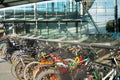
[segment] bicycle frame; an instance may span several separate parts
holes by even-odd
[[[113,59],[115,63],[114,62],[115,67],[113,68],[112,69],[106,76],[102,78],[102,80],[106,80],[109,76],[110,77],[109,80],[114,80],[114,77],[119,77],[117,76],[118,74],[118,70],[117,72],[118,68],[117,70],[118,66],[118,64],[116,58],[114,57]],[[119,80],[120,80],[120,79],[116,79]]]
[[[114,69],[112,69],[106,76],[102,78],[102,80],[106,80],[109,76],[111,76],[110,79],[108,80],[113,80],[114,76],[115,76],[116,70]],[[111,74],[112,74],[113,75],[111,75]]]

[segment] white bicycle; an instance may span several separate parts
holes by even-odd
[[[110,60],[112,67],[112,69],[106,74],[107,75],[103,77],[102,80],[120,80],[120,75],[118,74],[120,74],[118,61],[120,61],[120,60],[119,60],[113,55],[116,54],[115,51],[111,51],[111,54],[112,58],[106,60]]]

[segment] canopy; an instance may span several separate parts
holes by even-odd
[[[9,7],[16,6],[20,5],[33,3],[45,1],[51,1],[49,0],[0,0],[0,8],[4,8]],[[92,3],[96,0],[77,0],[77,2],[80,1],[86,2],[86,7],[87,9],[91,7]]]

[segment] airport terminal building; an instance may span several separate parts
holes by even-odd
[[[108,21],[116,19],[115,18],[115,4],[114,0],[48,0],[44,1],[38,1],[34,3],[27,4],[21,5],[11,6],[13,7],[1,8],[0,11],[0,20],[2,24],[4,24],[6,34],[14,34],[25,35],[29,34],[30,35],[41,36],[41,37],[46,39],[50,38],[51,39],[55,39],[63,37],[65,37],[68,39],[79,39],[87,35],[92,34],[106,34],[106,25]],[[120,17],[120,5],[119,7],[120,1],[118,0],[118,17]]]

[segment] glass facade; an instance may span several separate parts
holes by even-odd
[[[116,0],[95,0],[94,4],[92,6],[89,11],[93,18],[96,24],[98,25],[100,32],[105,33],[106,31],[105,32],[106,28],[106,25],[108,21],[116,19],[115,18],[115,5],[114,1]],[[118,18],[120,18],[120,1],[118,0],[118,4],[117,2],[118,8]]]
[[[75,39],[77,35],[77,38],[80,38],[85,35],[90,34],[95,34],[99,32],[101,34],[107,33],[106,32],[106,24],[109,20],[113,20],[114,18],[114,9],[115,3],[114,5],[114,0],[88,0],[90,1],[94,1],[94,3],[90,2],[92,5],[88,11],[89,12],[84,11],[83,4],[80,3],[82,2],[76,2],[72,0],[54,0],[50,1],[46,1],[30,4],[13,7],[2,9],[0,11],[0,19],[5,22],[5,25],[7,30],[7,34],[13,34],[14,32],[18,34],[33,34],[37,36],[41,35],[44,38],[51,38],[55,39],[61,37],[67,37],[67,39]],[[118,17],[120,17],[120,1],[118,0]],[[81,12],[86,12],[85,14]],[[14,31],[13,33],[13,29],[14,27]]]

